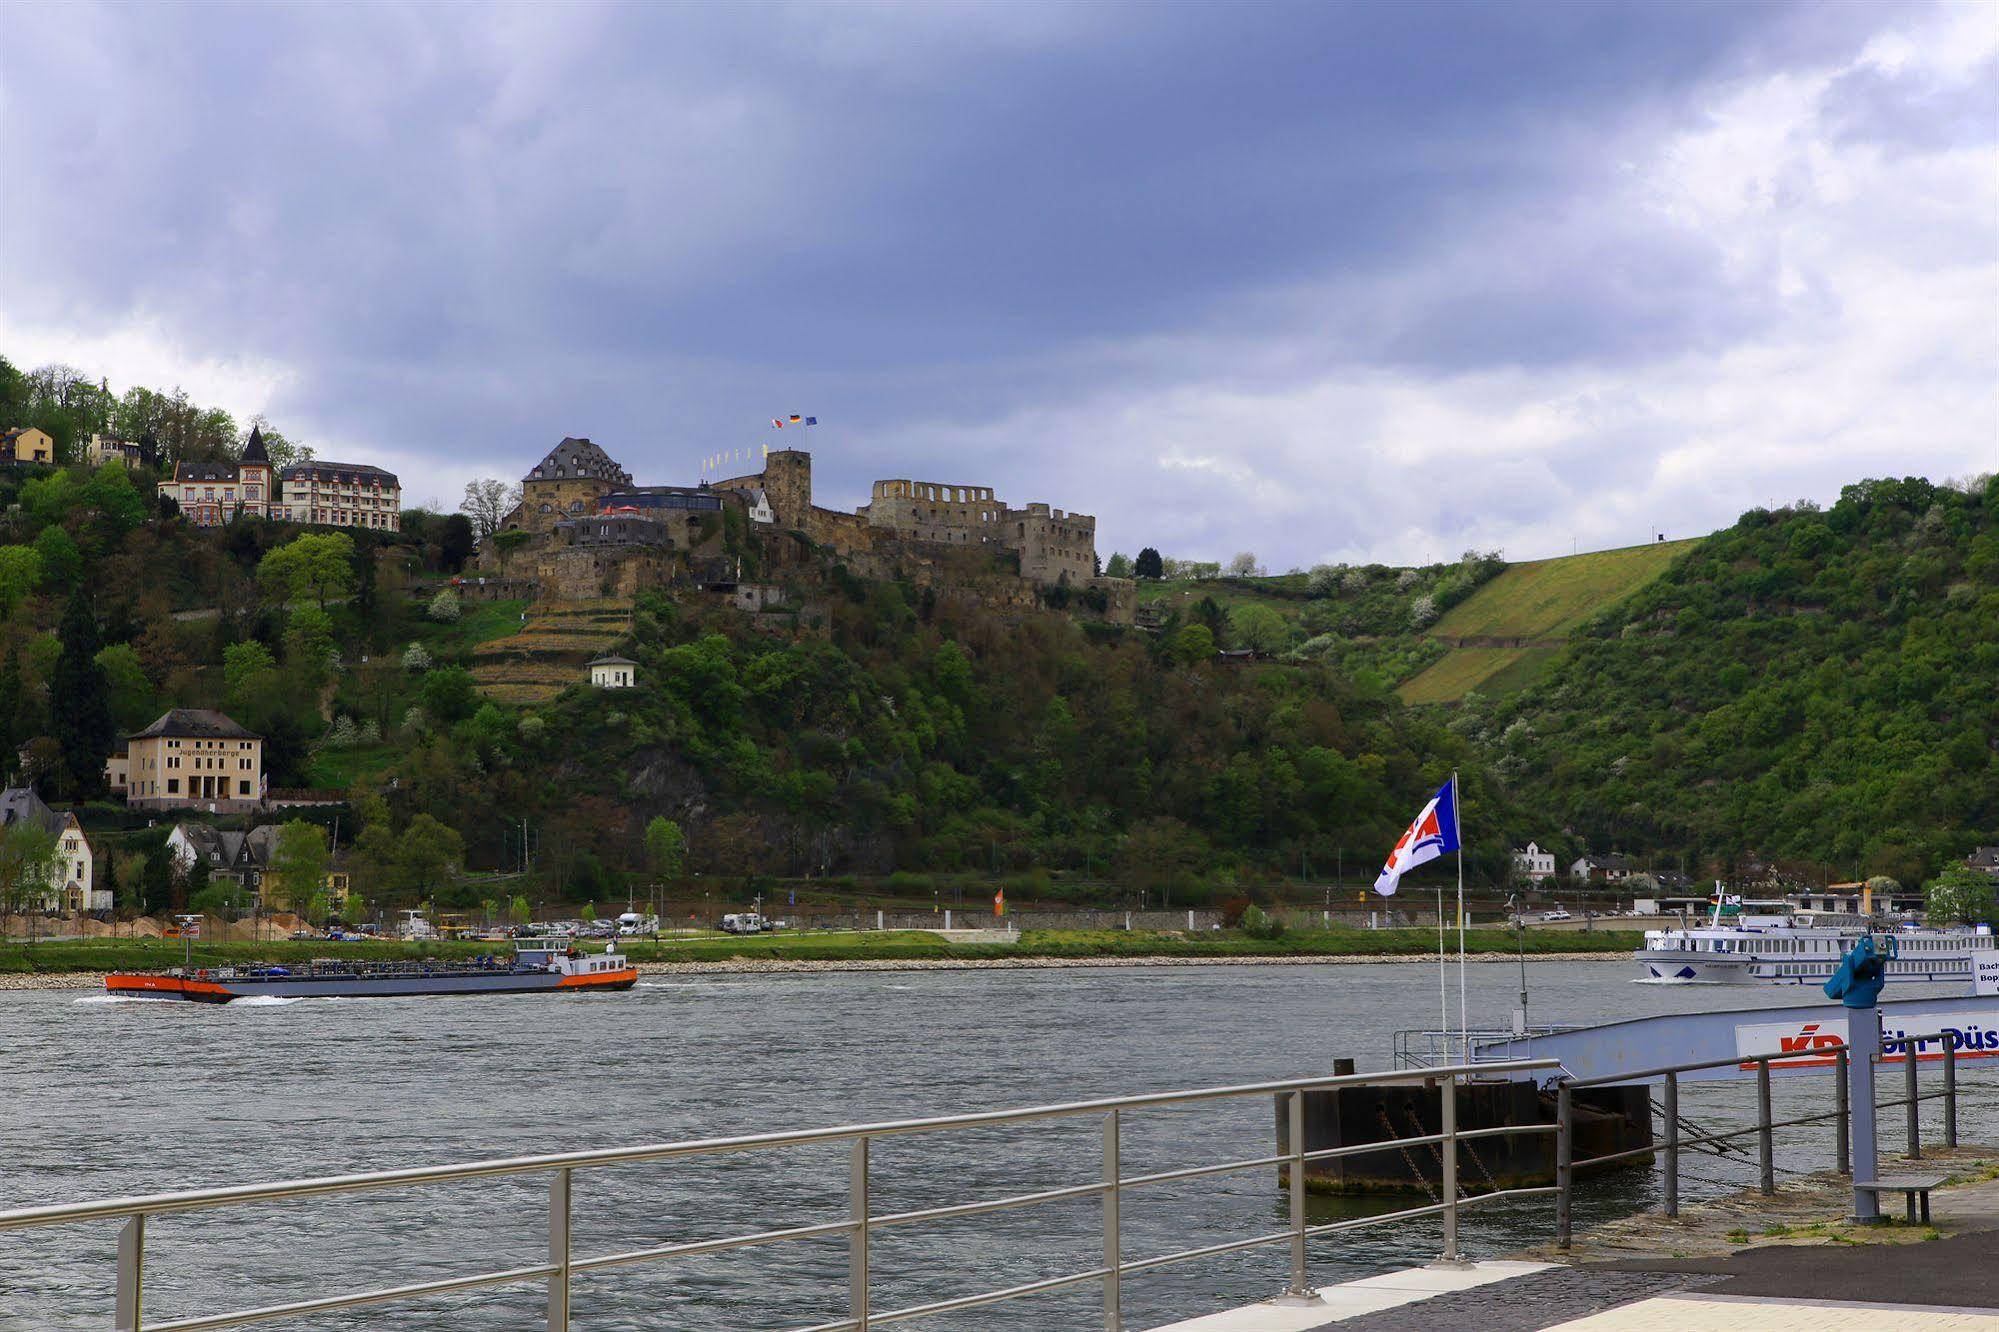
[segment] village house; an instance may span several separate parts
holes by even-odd
[[[1969,867],[1982,872],[1999,881],[1999,845],[1978,846],[1967,858],[1966,862]]]
[[[129,467],[154,466],[158,459],[157,443],[149,432],[138,441],[129,441],[94,433],[84,450],[84,461],[95,469],[113,461],[122,461]]]
[[[597,688],[612,689],[634,687],[637,662],[616,655],[597,658],[589,663],[590,683]]]
[[[155,809],[189,808],[224,813],[255,809],[263,798],[262,739],[219,711],[199,709],[171,709],[145,728],[126,736],[106,765],[106,777],[112,793],[133,807]]]
[[[55,447],[53,437],[36,427],[14,427],[0,432],[0,463],[12,465],[53,464],[55,460]]]
[[[183,518],[197,526],[221,526],[241,515],[270,518],[277,495],[277,480],[259,429],[254,428],[237,462],[177,462],[172,475],[158,483],[160,496],[174,500]]]
[[[1577,859],[1569,868],[1569,875],[1573,880],[1585,882],[1620,883],[1636,871],[1629,858],[1620,854],[1609,853],[1599,855],[1586,855]]]
[[[112,909],[111,892],[96,888],[93,848],[73,812],[52,810],[31,786],[0,790],[0,828],[9,829],[26,823],[39,827],[55,839],[57,855],[54,874],[39,901],[25,904],[42,911],[62,911],[70,913],[107,912]]]
[[[1515,873],[1537,886],[1544,880],[1553,877],[1555,873],[1555,859],[1553,853],[1540,848],[1537,843],[1530,841],[1525,848],[1513,850],[1512,856]]]
[[[274,896],[280,904],[289,904],[283,886],[270,869],[276,855],[281,824],[264,824],[244,832],[220,829],[199,823],[185,822],[176,824],[165,845],[183,875],[198,862],[206,862],[211,883],[221,881],[238,885],[256,902],[269,907]],[[342,864],[330,863],[320,887],[330,903],[343,902],[349,890],[349,873]]]

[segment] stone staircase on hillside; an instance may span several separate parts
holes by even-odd
[[[482,695],[496,702],[520,705],[546,702],[571,685],[585,681],[587,662],[614,649],[631,632],[632,604],[628,598],[570,602],[544,602],[530,608],[527,619],[518,633],[479,644],[473,651],[472,675]]]

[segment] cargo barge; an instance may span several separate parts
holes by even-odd
[[[611,943],[602,953],[586,954],[566,940],[518,940],[512,957],[495,956],[463,960],[364,962],[320,958],[302,965],[270,964],[205,968],[182,967],[160,972],[120,972],[106,976],[106,990],[112,994],[225,1004],[238,998],[371,997],[560,993],[629,989],[638,981],[637,969]]]

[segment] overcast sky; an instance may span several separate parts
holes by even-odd
[[[455,500],[472,475],[519,475],[565,434],[591,436],[646,482],[691,482],[705,455],[777,442],[772,414],[811,412],[820,502],[851,508],[877,476],[971,483],[1100,515],[1100,548],[1217,558],[1252,549],[1275,569],[1330,560],[1420,561],[1495,547],[1514,559],[1708,531],[1755,504],[1818,497],[1869,474],[1960,476],[1999,467],[1999,6],[1961,5],[1088,3],[610,5],[0,5],[0,351],[24,367],[55,360],[269,418],[322,455],[398,470],[408,503]]]

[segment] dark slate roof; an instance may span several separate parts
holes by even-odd
[[[32,786],[0,790],[0,826],[10,827],[18,823],[34,823],[52,834],[59,833],[66,825],[67,819],[47,806]]]
[[[177,825],[177,829],[193,851],[215,869],[234,871],[267,868],[273,858],[280,829],[279,824],[264,824],[245,832],[219,829],[206,824],[189,822]]]
[[[565,437],[528,475],[525,480],[542,480],[592,478],[628,486],[633,483],[633,477],[588,438]]]
[[[635,666],[639,664],[629,658],[613,655],[598,657],[587,664],[593,667],[601,665],[628,665]]]
[[[379,479],[387,486],[399,488],[399,482],[395,474],[373,465],[316,460],[308,463],[297,464],[284,468],[281,474],[286,481],[308,477],[325,483],[351,478],[364,483]]]
[[[173,480],[177,482],[236,482],[239,475],[237,465],[225,462],[185,462],[176,464]]]
[[[262,738],[216,710],[175,708],[168,711],[142,730],[130,734],[129,739],[157,737],[193,738],[249,739]]]
[[[1999,869],[1999,845],[1977,847],[1967,859],[1968,864],[1975,868],[1986,869]]]
[[[245,463],[263,463],[268,465],[270,460],[259,428],[253,427],[252,433],[242,452],[241,461]]]
[[[1616,853],[1587,854],[1580,859],[1602,868],[1628,870],[1633,867],[1633,863],[1629,857]]]

